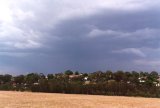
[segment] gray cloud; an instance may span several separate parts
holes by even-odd
[[[1,73],[6,72],[13,72],[17,73],[37,71],[38,72],[61,72],[67,69],[83,71],[88,71],[105,70],[110,69],[115,70],[119,69],[126,70],[144,70],[149,71],[154,69],[159,71],[158,65],[159,61],[159,54],[160,24],[160,17],[159,13],[160,9],[158,5],[159,0],[155,1],[147,0],[142,2],[141,0],[125,0],[121,1],[117,0],[114,1],[110,0],[94,0],[96,1],[89,0],[85,2],[80,1],[66,0],[59,1],[55,0],[41,0],[37,1],[25,0],[20,1],[18,0],[13,1],[12,0],[2,1],[3,5],[0,9],[0,59],[1,59],[0,63]],[[156,63],[156,66],[151,65]]]
[[[141,57],[146,57],[146,56],[140,49],[132,48],[128,48],[124,49],[115,51],[112,52],[115,53],[123,53],[134,54]]]

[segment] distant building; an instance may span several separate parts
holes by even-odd
[[[81,75],[69,75],[70,80],[71,79],[73,78],[77,78]]]
[[[140,77],[138,78],[140,83],[142,83],[146,82],[146,77]]]
[[[160,82],[160,74],[157,80]]]
[[[33,83],[33,85],[39,85],[39,83]]]
[[[84,85],[90,84],[90,81],[86,81],[85,80]]]
[[[84,80],[87,81],[88,79],[88,77],[84,77]]]
[[[160,83],[158,82],[154,82],[154,84],[158,87],[160,87]]]
[[[156,82],[156,86],[159,87],[160,87],[160,74],[157,80],[159,82]]]

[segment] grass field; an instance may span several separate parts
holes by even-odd
[[[78,95],[62,94],[58,94],[40,93],[22,92],[16,92],[0,91],[0,108],[160,108],[160,99],[152,98],[143,98],[129,97],[103,96],[82,95]]]

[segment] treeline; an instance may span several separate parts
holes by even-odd
[[[134,96],[153,97],[160,97],[160,77],[157,72],[153,71],[149,73],[147,72],[138,72],[134,71],[130,72],[118,71],[117,72],[107,71],[105,72],[99,71],[91,73],[81,73],[77,71],[75,72],[70,71],[72,70],[68,70],[63,73],[59,73],[53,74],[44,75],[43,73],[37,74],[39,73],[30,73],[26,75],[22,75],[14,76],[6,74],[7,75],[0,75],[0,90],[6,90],[27,91],[37,92],[58,93],[79,94],[105,95],[122,96]]]

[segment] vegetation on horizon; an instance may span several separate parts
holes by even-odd
[[[154,97],[160,97],[160,77],[157,72],[153,71],[149,73],[147,72],[138,72],[134,71],[130,72],[119,71],[115,72],[109,71],[104,72],[100,71],[95,72],[91,73],[81,73],[77,71],[75,72],[68,70],[63,73],[59,73],[53,74],[44,75],[43,73],[37,74],[39,73],[30,73],[26,75],[22,75],[14,76],[6,74],[7,75],[0,75],[0,90],[10,90],[23,91],[42,92],[57,93],[78,94],[84,94],[101,95],[105,95],[124,96],[133,96]]]

